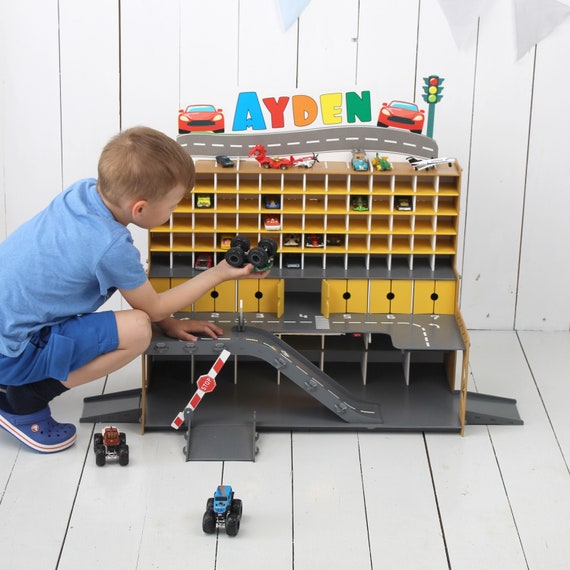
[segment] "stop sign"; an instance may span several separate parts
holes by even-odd
[[[215,379],[208,375],[203,375],[198,378],[197,383],[197,387],[205,393],[211,392],[215,389],[216,385]]]

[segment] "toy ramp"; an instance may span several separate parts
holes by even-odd
[[[251,356],[264,360],[280,371],[298,386],[346,422],[358,424],[378,424],[383,422],[378,404],[356,399],[340,384],[289,345],[269,332],[255,327],[235,327],[233,331],[235,335],[229,348],[232,353]]]

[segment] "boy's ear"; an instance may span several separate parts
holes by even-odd
[[[148,205],[148,200],[138,200],[132,204],[131,209],[131,213],[133,221],[140,219],[144,216],[146,209]]]

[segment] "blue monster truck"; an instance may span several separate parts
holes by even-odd
[[[236,536],[239,531],[242,512],[242,500],[234,498],[234,491],[230,485],[219,485],[215,491],[214,496],[207,500],[206,511],[203,517],[202,527],[204,532],[208,534],[214,533],[217,527],[225,527],[226,533],[230,536]]]

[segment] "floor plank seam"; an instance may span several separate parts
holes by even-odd
[[[530,374],[542,407],[548,421],[551,431],[568,473],[570,476],[570,466],[565,455],[560,441],[557,435],[555,426],[552,421],[545,401],[544,400],[534,372],[530,361],[526,353],[522,340],[519,335],[519,331],[515,331],[515,335],[527,367]]]
[[[430,477],[433,493],[440,530],[447,562],[448,570],[452,570],[448,546],[444,527],[443,520],[438,498],[434,475],[430,458],[429,449],[425,432],[422,432],[422,435],[424,446]]]
[[[93,439],[95,428],[95,424],[93,424],[90,436],[88,439],[88,444],[86,448],[82,466],[78,479],[75,491],[71,505],[67,522],[65,527],[61,544],[56,563],[55,569],[58,569],[63,555],[69,530],[71,525],[71,521],[73,517],[76,504],[88,459],[91,450],[91,446],[90,444]]]
[[[509,494],[506,482],[504,478],[500,463],[492,437],[491,429],[487,425],[487,432],[498,471],[509,509],[513,522],[517,537],[526,566],[527,570],[529,568],[529,564],[525,550],[521,534],[520,533],[519,528],[513,507]]]
[[[362,458],[359,434],[357,432],[356,436],[360,478],[364,511],[364,516],[367,535],[367,540],[369,552],[369,556],[370,568],[372,570],[374,569],[372,554],[372,544],[370,532],[369,520],[367,506],[365,485],[362,461]]]

